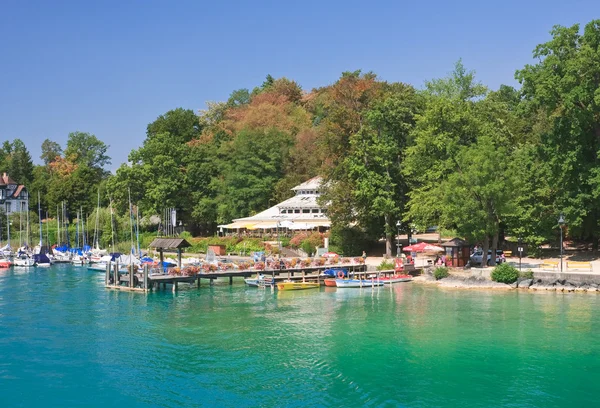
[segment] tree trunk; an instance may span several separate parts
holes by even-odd
[[[392,234],[390,231],[390,218],[389,214],[385,214],[385,223],[386,245],[386,256],[387,258],[391,258],[392,254]]]
[[[489,236],[486,236],[483,241],[482,250],[482,258],[481,265],[482,267],[486,267],[487,265],[487,255],[489,248]]]
[[[496,250],[498,246],[498,232],[496,232],[492,238],[492,244],[490,260],[490,265],[492,266],[496,266]]]

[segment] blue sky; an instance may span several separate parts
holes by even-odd
[[[382,79],[409,83],[421,88],[425,80],[445,76],[460,57],[468,69],[476,71],[478,79],[493,89],[504,83],[518,86],[514,79],[514,71],[533,61],[530,54],[536,45],[548,40],[552,25],[584,24],[600,16],[599,0],[545,1],[353,1],[232,1],[212,2],[190,1],[26,1],[0,0],[0,141],[21,138],[27,144],[35,161],[39,163],[41,141],[48,138],[65,146],[68,133],[77,130],[93,133],[108,144],[113,170],[126,160],[129,152],[143,143],[147,124],[170,109],[181,107],[197,110],[205,108],[205,101],[224,101],[233,89],[259,86],[267,74],[294,79],[306,90],[333,83],[343,71],[360,69],[377,73]]]

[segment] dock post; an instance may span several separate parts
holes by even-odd
[[[132,288],[133,288],[134,284],[134,274],[133,276],[134,265],[132,264],[130,264],[128,270],[129,268],[129,287]]]
[[[232,285],[233,283],[233,276],[229,276],[229,284]]]
[[[143,285],[145,291],[148,291],[148,263],[144,264],[143,271],[144,276],[143,277],[144,280]]]
[[[110,275],[110,269],[111,265],[109,261],[106,266],[105,279],[105,286],[107,286],[109,285]]]
[[[172,287],[172,289],[173,293],[177,292],[178,287],[178,283],[175,281],[174,280]]]
[[[163,249],[161,248],[159,248],[160,260],[160,267],[161,273],[164,273],[164,260]]]
[[[182,266],[182,261],[181,256],[182,258],[181,249],[179,248],[177,248],[178,262],[178,267],[181,268]]]
[[[201,280],[200,276],[197,276],[197,288],[199,289],[201,286]]]
[[[115,263],[113,273],[113,279],[114,277],[113,284],[114,286],[118,286],[119,282],[119,266],[118,261],[115,261]]]

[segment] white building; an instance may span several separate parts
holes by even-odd
[[[329,228],[331,223],[327,215],[327,210],[318,204],[317,200],[320,195],[320,188],[322,181],[322,177],[315,177],[291,189],[295,192],[295,196],[288,199],[253,216],[233,220],[233,223],[218,226],[223,229],[235,229],[233,230],[246,229],[250,230],[286,228],[294,230],[311,230],[317,228]]]
[[[27,212],[29,207],[29,195],[24,185],[20,185],[10,178],[11,177],[4,172],[0,178],[0,205],[9,216],[11,213]]]

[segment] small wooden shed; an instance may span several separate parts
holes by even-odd
[[[162,267],[164,260],[163,251],[166,249],[176,249],[178,256],[178,265],[181,269],[181,252],[183,248],[189,247],[192,245],[184,239],[180,238],[155,238],[149,246],[150,248],[154,248],[158,250],[160,255],[161,267]]]
[[[445,248],[446,262],[446,266],[453,267],[464,267],[468,263],[470,255],[470,247],[469,243],[464,240],[460,238],[456,237],[451,240],[446,242],[440,245]]]

